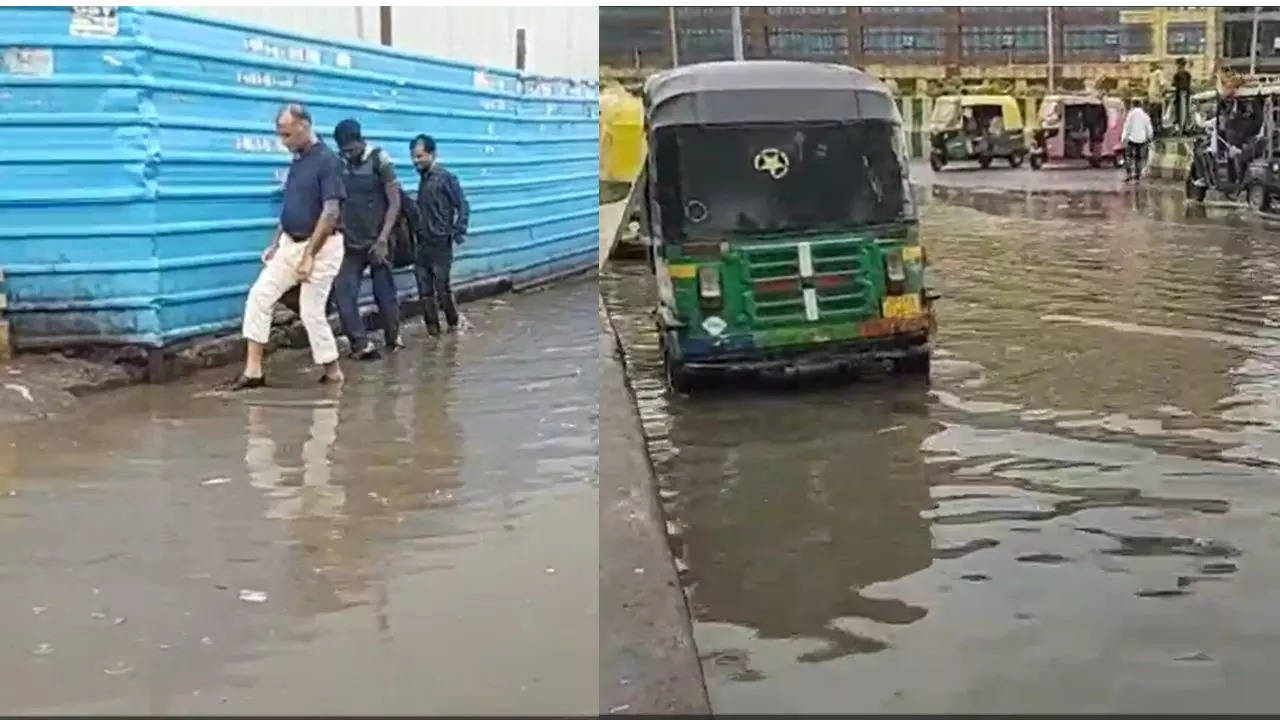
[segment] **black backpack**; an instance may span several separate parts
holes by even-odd
[[[401,203],[400,211],[389,237],[389,260],[394,268],[408,267],[415,263],[417,239],[419,231],[418,213],[415,199],[409,195],[401,184],[397,183]],[[380,165],[380,159],[375,158],[375,171]],[[381,153],[381,148],[375,148],[373,153]]]

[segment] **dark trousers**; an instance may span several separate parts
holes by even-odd
[[[1139,179],[1146,160],[1147,144],[1143,143],[1126,142],[1126,153],[1128,157],[1126,165],[1127,177],[1131,179]]]
[[[440,331],[439,311],[443,310],[446,321],[450,328],[456,328],[459,322],[450,282],[450,276],[453,252],[452,241],[445,240],[420,242],[415,265],[415,274],[420,298],[423,304],[424,318],[429,331],[435,333]]]
[[[358,250],[347,247],[341,266],[334,283],[334,297],[344,331],[350,341],[353,352],[358,352],[368,344],[367,333],[359,312],[359,294],[364,268],[369,267],[374,298],[378,307],[386,341],[389,346],[399,338],[398,300],[391,265],[387,262],[375,264],[371,261],[368,249]]]

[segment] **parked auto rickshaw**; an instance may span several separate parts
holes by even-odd
[[[1218,98],[1214,113],[1204,112],[1202,132],[1195,140],[1191,161],[1185,184],[1186,198],[1202,202],[1209,190],[1215,190],[1231,201],[1242,197],[1254,210],[1267,211],[1280,193],[1280,150],[1276,143],[1277,115],[1280,110],[1280,84],[1269,83],[1242,87]]]
[[[977,161],[982,168],[987,168],[995,158],[1004,158],[1013,168],[1019,167],[1028,153],[1021,111],[1016,101],[1009,95],[962,95],[938,97],[934,102],[929,124],[930,136],[930,164],[935,171],[939,171],[949,163],[960,161]]]
[[[1047,95],[1041,104],[1039,127],[1033,131],[1029,162],[1032,169],[1038,169],[1045,163],[1073,160],[1086,160],[1091,167],[1098,168],[1106,161],[1120,168],[1124,161],[1124,147],[1122,137],[1125,109],[1121,100],[1090,94],[1073,95]]]
[[[649,154],[641,178],[645,184],[644,223],[658,295],[657,321],[668,383],[678,391],[688,391],[700,376],[744,373],[789,378],[814,372],[840,372],[866,362],[889,364],[901,372],[929,374],[934,296],[925,293],[926,252],[919,242],[901,118],[888,89],[872,76],[846,66],[785,61],[713,62],[681,67],[649,78],[644,91]]]

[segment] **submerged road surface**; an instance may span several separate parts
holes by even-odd
[[[178,385],[134,388],[96,399],[73,417],[4,427],[0,449],[0,709],[7,713],[584,714],[596,712],[598,691],[597,288],[594,278],[465,307],[472,328],[459,337],[430,342],[418,322],[409,329],[409,349],[378,362],[347,365],[348,385],[327,393],[298,351],[271,359],[268,378],[285,385],[226,399],[205,392],[216,378],[206,375]]]
[[[1178,192],[1031,195],[937,189],[923,192],[921,229],[941,292],[940,333],[931,386],[905,377],[795,393],[756,392],[673,398],[663,391],[644,266],[613,265],[601,285],[624,344],[694,618],[696,638],[715,712],[1264,712],[1280,704],[1274,669],[1280,661],[1280,229],[1232,208],[1185,208]]]

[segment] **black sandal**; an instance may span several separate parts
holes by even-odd
[[[250,389],[260,388],[265,386],[265,376],[251,378],[244,375],[239,375],[236,379],[224,384],[220,389],[224,391],[232,392]]]

